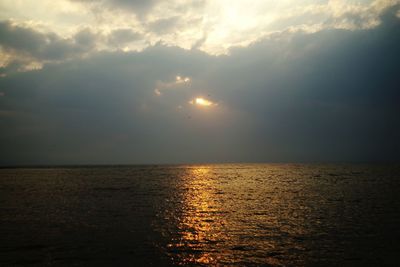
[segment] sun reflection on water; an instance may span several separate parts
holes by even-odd
[[[247,265],[240,260],[245,258],[254,263],[278,266],[282,264],[281,256],[288,246],[293,250],[293,254],[303,251],[302,242],[295,242],[297,238],[301,239],[306,233],[304,226],[306,210],[299,209],[295,210],[291,206],[298,190],[294,184],[283,185],[276,178],[268,180],[269,173],[260,173],[260,169],[254,168],[242,169],[232,168],[228,165],[216,168],[211,165],[205,166],[189,166],[181,177],[178,187],[181,189],[180,200],[172,207],[174,215],[176,228],[167,247],[168,253],[175,263],[182,265],[200,264]]]
[[[217,257],[214,252],[218,246],[218,242],[224,241],[228,239],[223,230],[225,223],[225,219],[214,195],[213,188],[215,188],[214,182],[209,175],[212,170],[210,167],[196,167],[190,169],[186,177],[186,192],[183,197],[183,205],[184,214],[181,219],[178,226],[181,234],[179,242],[171,246],[185,251],[184,257],[180,259],[183,264],[195,263],[200,264],[211,264],[216,263]],[[214,244],[215,248],[207,248],[210,244]]]

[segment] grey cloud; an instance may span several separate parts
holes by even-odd
[[[46,42],[47,37],[30,29],[25,28],[21,27],[17,27],[13,26],[10,22],[6,21],[2,21],[0,24],[0,42],[1,46],[7,49],[8,48],[19,50],[26,52],[40,51],[39,50]]]
[[[15,60],[5,65],[7,66],[0,67],[0,77],[3,76],[16,72],[17,72],[25,65],[29,63],[30,62],[25,62],[17,60]]]
[[[388,1],[376,1],[375,4],[372,4],[363,8],[360,7],[347,10],[345,8],[340,15],[332,16],[330,17],[324,22],[325,26],[337,27],[341,27],[341,25],[346,24],[350,26],[350,28],[354,29],[371,28],[377,23],[379,23],[379,20],[387,18],[389,13],[393,12],[397,12],[399,9],[399,3]]]
[[[86,4],[94,4],[103,8],[122,11],[127,12],[133,12],[140,18],[144,17],[158,4],[162,2],[159,0],[69,0],[75,2],[80,2]],[[205,0],[189,0],[191,1],[186,1],[182,4],[171,2],[173,5],[173,9],[181,13],[187,12],[189,10],[198,10],[204,7],[206,2]]]
[[[20,54],[40,60],[62,60],[72,56],[79,55],[88,51],[92,48],[96,36],[88,30],[84,30],[76,34],[75,38],[69,39],[62,38],[54,33],[42,33],[30,28],[14,25],[8,21],[2,21],[0,24],[0,46],[6,51],[13,54]]]
[[[108,0],[106,1],[110,4],[109,5],[121,8],[126,8],[131,9],[135,11],[141,12],[145,12],[151,8],[156,2],[155,0]]]
[[[210,56],[197,50],[188,50],[157,45],[140,52],[102,52],[85,59],[47,65],[41,70],[23,73],[16,73],[0,78],[0,87],[5,94],[0,100],[0,146],[3,150],[0,164],[58,163],[141,163],[227,161],[349,161],[400,160],[400,125],[398,121],[400,93],[398,71],[400,36],[400,20],[388,11],[382,18],[383,24],[374,29],[355,31],[327,30],[314,34],[298,33],[258,42],[249,47],[232,49],[230,56]],[[171,82],[177,74],[193,78],[190,86],[165,91],[160,97],[153,94],[157,81]],[[220,103],[215,109],[206,111],[194,108],[187,102],[199,94]],[[180,111],[178,105],[184,106]]]
[[[153,7],[158,1],[154,0],[100,0],[69,0],[75,2],[80,2],[86,4],[95,4],[99,5],[104,8],[121,10],[135,13],[139,16],[142,16],[147,14]]]
[[[76,44],[80,45],[82,47],[93,47],[98,39],[98,36],[95,34],[89,29],[84,29],[75,34],[74,39]]]
[[[125,29],[120,29],[114,30],[109,34],[108,38],[108,42],[110,45],[119,47],[122,45],[124,45],[133,41],[139,40],[142,36],[141,34],[136,32],[131,29],[127,28],[123,28]]]
[[[180,20],[179,17],[176,16],[168,18],[162,19],[161,19],[151,22],[148,24],[148,28],[152,31],[159,34],[168,33],[178,26]]]
[[[207,38],[207,34],[203,34],[203,37],[198,40],[192,45],[191,49],[198,49],[206,42]]]

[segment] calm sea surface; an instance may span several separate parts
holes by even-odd
[[[400,266],[400,165],[325,165],[279,164],[223,164],[219,165],[146,166],[79,167],[63,168],[0,168],[0,266],[97,266],[101,265],[134,266],[197,265],[276,266]]]

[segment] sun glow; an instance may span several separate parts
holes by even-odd
[[[204,106],[209,106],[213,104],[212,102],[207,100],[203,98],[196,98],[195,101],[196,104]]]
[[[190,101],[189,103],[191,104],[195,104],[201,106],[206,106],[204,107],[211,106],[217,105],[217,104],[211,101],[201,97],[199,97],[195,98],[196,99]]]

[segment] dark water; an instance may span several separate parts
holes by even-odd
[[[149,166],[0,169],[0,266],[30,265],[45,266],[86,266],[113,265],[126,266],[203,265],[272,266],[395,266],[400,264],[400,165],[332,165],[236,164],[223,165]]]

